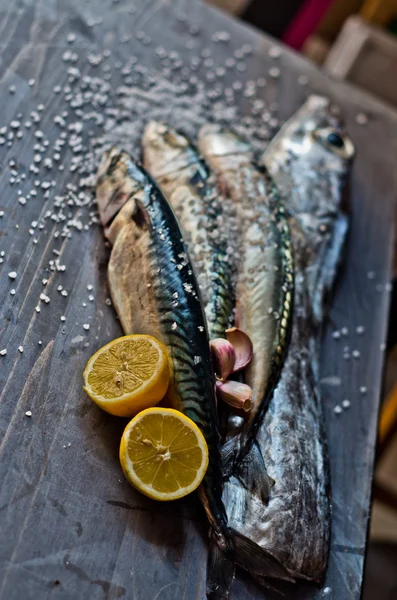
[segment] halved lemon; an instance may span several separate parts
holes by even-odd
[[[105,411],[116,416],[130,417],[135,415],[146,408],[154,406],[159,403],[166,393],[169,384],[170,374],[170,369],[167,351],[164,345],[152,336],[138,334],[121,337],[110,342],[95,353],[89,360],[83,373],[85,390],[92,400]]]
[[[194,491],[200,484],[206,472],[208,465],[208,448],[205,440],[200,430],[195,423],[180,412],[173,409],[161,408],[146,409],[129,422],[123,434],[120,447],[120,461],[125,475],[131,484],[142,493],[153,499],[163,501],[179,499]]]

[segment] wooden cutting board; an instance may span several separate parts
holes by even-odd
[[[71,238],[62,237],[62,216],[46,218],[44,230],[37,224],[54,204],[54,191],[79,182],[80,174],[70,170],[71,150],[60,146],[61,160],[37,176],[28,169],[35,162],[33,146],[48,139],[51,147],[63,130],[58,118],[68,82],[65,73],[65,51],[69,66],[86,70],[86,55],[111,50],[107,65],[137,55],[142,65],[154,65],[154,46],[178,51],[184,58],[210,47],[213,57],[222,62],[245,43],[254,50],[240,79],[268,78],[262,94],[266,102],[278,103],[280,120],[290,117],[311,90],[331,97],[341,108],[357,150],[350,190],[352,221],[346,260],[332,305],[331,320],[339,332],[346,327],[346,335],[336,341],[329,326],[323,345],[322,386],[332,473],[333,507],[332,547],[326,584],[322,590],[306,585],[297,589],[295,598],[359,599],[368,527],[376,431],[388,311],[396,189],[397,116],[378,101],[347,85],[333,81],[295,54],[283,48],[280,57],[274,59],[274,41],[197,2],[69,0],[63,1],[1,0],[0,5],[0,55],[1,93],[0,124],[9,126],[5,134],[0,133],[0,212],[0,252],[5,251],[0,268],[0,350],[7,349],[7,355],[0,355],[0,532],[0,599],[5,600],[71,599],[202,600],[205,596],[205,568],[207,552],[207,527],[198,501],[194,497],[172,504],[157,504],[137,494],[124,480],[118,461],[118,445],[125,422],[102,413],[87,398],[82,389],[82,370],[91,353],[122,332],[112,308],[106,301],[109,295],[106,280],[107,251],[99,226],[76,232],[76,222]],[[246,600],[265,597],[264,592],[248,578],[239,573],[231,597]],[[214,44],[213,35],[220,31],[230,33],[228,44]],[[343,346],[361,353],[357,359],[344,360]],[[339,417],[333,411],[346,398],[352,403]],[[70,211],[78,222],[78,208],[72,200]],[[186,41],[194,36],[195,48],[186,48]],[[236,75],[225,74],[226,84]],[[241,97],[242,111],[248,102]],[[27,177],[18,182],[21,172]]]

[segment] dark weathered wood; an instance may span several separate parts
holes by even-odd
[[[0,349],[7,346],[8,354],[0,358],[0,519],[0,596],[1,600],[89,599],[203,599],[206,555],[206,524],[196,498],[163,506],[141,497],[124,481],[118,461],[118,445],[124,422],[100,412],[81,391],[83,366],[93,351],[122,332],[112,309],[107,304],[106,264],[107,254],[99,228],[73,233],[71,240],[51,237],[62,227],[47,219],[46,235],[29,235],[30,224],[50,205],[42,190],[23,207],[17,201],[17,186],[9,185],[9,161],[14,158],[28,170],[32,160],[32,138],[28,130],[20,141],[0,147],[0,209],[6,212],[0,223],[0,250],[7,252],[0,270]],[[264,89],[264,99],[279,102],[281,120],[289,116],[301,103],[309,89],[328,95],[340,105],[357,148],[351,186],[352,225],[346,261],[332,306],[331,317],[336,326],[349,328],[349,336],[336,342],[328,330],[323,347],[322,377],[340,377],[341,385],[322,385],[332,470],[333,502],[332,548],[326,585],[335,599],[359,598],[367,534],[377,417],[389,297],[386,287],[391,271],[393,215],[397,177],[395,169],[397,122],[394,114],[377,101],[344,84],[333,82],[296,55],[284,50],[278,62],[283,75]],[[213,33],[222,29],[231,32],[231,42],[212,49],[222,59],[243,43],[251,43],[255,53],[242,80],[266,75],[272,62],[267,53],[274,42],[196,2],[141,1],[131,15],[131,0],[116,2],[2,0],[0,4],[0,60],[1,92],[0,127],[21,112],[24,119],[43,102],[42,128],[51,142],[59,133],[52,120],[58,112],[59,97],[52,92],[54,85],[65,85],[65,69],[59,69],[69,32],[78,34],[72,49],[82,56],[98,46],[112,49],[115,61],[133,54],[151,66],[154,53],[133,38],[127,45],[118,43],[123,35],[143,29],[156,43],[185,55],[186,30],[173,14],[185,10],[190,22],[201,24],[200,47],[210,46]],[[238,577],[232,597],[247,600],[263,598],[263,591],[244,576]],[[47,180],[57,179],[57,190],[79,178],[67,169],[49,173]],[[294,593],[295,598],[322,598],[324,592],[305,585]],[[47,270],[55,247],[67,271],[55,274]],[[44,290],[52,300],[35,313],[44,277],[51,279]],[[342,349],[346,345],[361,352],[360,360],[344,361]],[[338,418],[333,407],[346,397],[352,407]],[[367,126],[357,125],[355,117],[362,110],[370,116]],[[298,85],[299,74],[308,77],[309,86]],[[88,283],[93,285],[94,302],[88,302]],[[55,289],[61,284],[69,292],[66,298]],[[356,326],[365,326],[364,336],[355,335]],[[19,274],[13,283],[7,276],[13,269]],[[30,78],[37,79],[33,88],[27,84]],[[15,85],[15,94],[8,93],[9,85]],[[360,394],[360,386],[366,386],[367,394]],[[90,323],[88,333],[81,325]],[[23,344],[23,355],[16,349]]]

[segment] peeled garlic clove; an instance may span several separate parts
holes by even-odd
[[[231,380],[225,382],[217,381],[216,384],[217,397],[230,406],[236,409],[246,412],[250,411],[252,404],[252,390],[248,385]]]
[[[252,358],[253,354],[253,346],[251,341],[249,337],[245,332],[238,328],[234,327],[225,331],[227,341],[231,343],[235,350],[236,357],[233,372],[239,371],[249,364]]]
[[[233,372],[235,364],[236,354],[233,345],[225,339],[221,338],[217,338],[210,341],[210,345],[215,372],[218,378],[223,381]]]

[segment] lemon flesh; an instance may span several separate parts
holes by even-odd
[[[84,389],[94,402],[104,410],[114,415],[127,417],[134,416],[143,409],[154,406],[159,403],[166,393],[168,387],[170,375],[169,359],[165,346],[150,335],[129,335],[114,340],[97,351],[89,360],[83,375],[85,384]]]
[[[195,423],[178,411],[164,408],[149,408],[138,415],[128,424],[123,434],[120,447],[120,460],[124,473],[131,484],[141,492],[151,498],[162,501],[178,499],[194,491],[202,481],[208,466],[208,447],[201,432]]]

